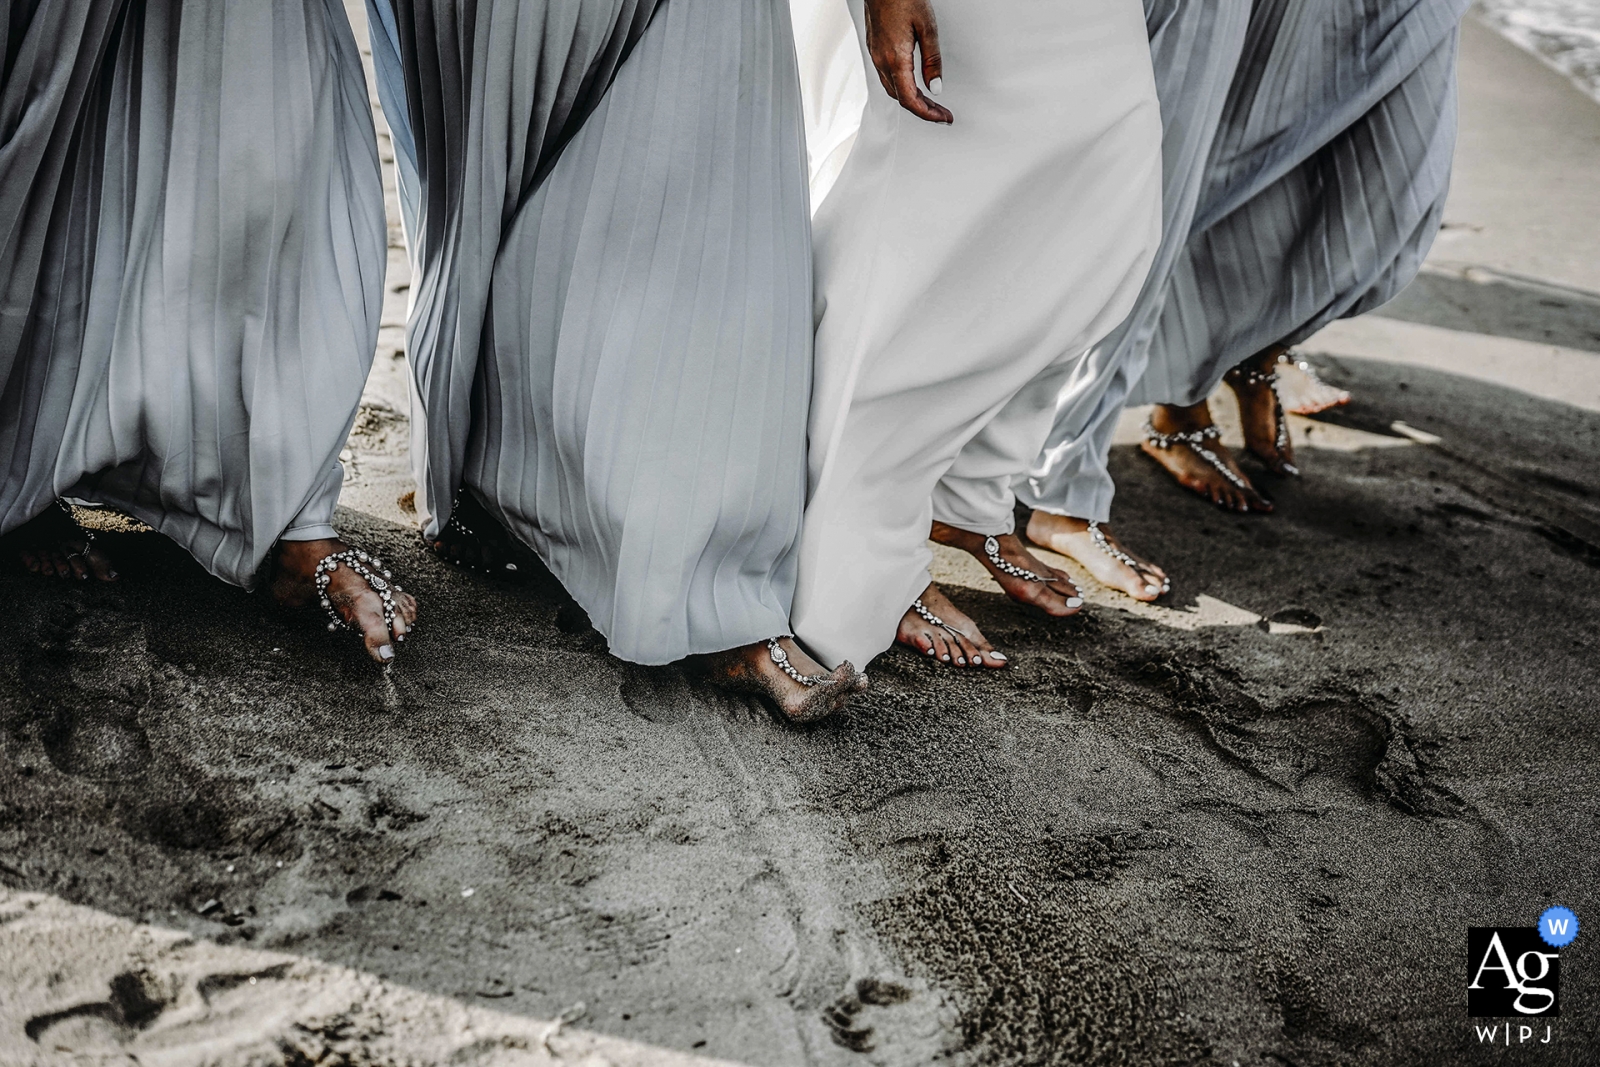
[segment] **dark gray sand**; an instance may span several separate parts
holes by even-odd
[[[896,651],[872,664],[873,691],[837,720],[806,731],[785,728],[753,703],[703,688],[682,671],[622,665],[547,576],[510,589],[435,562],[408,527],[351,511],[341,517],[352,539],[383,554],[424,602],[424,626],[387,673],[365,661],[352,638],[212,580],[152,534],[111,535],[125,578],[112,588],[46,583],[7,568],[0,584],[0,1064],[687,1064],[702,1056],[754,1064],[1150,1064],[1287,1065],[1586,1064],[1600,1060],[1600,963],[1589,931],[1562,953],[1562,1015],[1539,1048],[1480,1047],[1465,1009],[1468,925],[1528,926],[1553,902],[1599,924],[1600,767],[1594,703],[1600,680],[1600,414],[1423,367],[1325,358],[1327,376],[1356,394],[1349,411],[1302,423],[1304,481],[1264,481],[1279,508],[1272,518],[1227,516],[1176,490],[1130,447],[1115,454],[1120,533],[1174,575],[1169,607],[1150,610],[1091,587],[1086,617],[1054,622],[1003,599],[960,557],[940,556],[953,596],[1013,658],[1009,672],[959,674]]]

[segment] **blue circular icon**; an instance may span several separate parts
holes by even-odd
[[[1544,911],[1538,921],[1538,933],[1545,942],[1552,947],[1559,948],[1565,947],[1575,939],[1578,933],[1579,925],[1576,915],[1568,908],[1561,906],[1553,906]]]

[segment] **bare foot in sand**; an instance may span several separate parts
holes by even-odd
[[[329,573],[326,593],[319,592],[315,578],[323,561],[335,553],[358,551],[340,540],[316,540],[312,541],[281,541],[277,548],[276,566],[270,590],[278,604],[291,608],[319,606],[323,597],[346,625],[360,633],[370,657],[382,664],[395,659],[394,643],[402,643],[415,626],[417,602],[397,584],[384,579],[380,569],[375,576],[388,587],[393,606],[393,621],[386,624],[383,592],[343,563]]]
[[[449,520],[437,538],[427,543],[437,555],[448,563],[485,573],[493,577],[512,582],[525,580],[532,572],[531,555],[478,500],[471,492],[463,490],[457,498]]]
[[[1142,450],[1169,472],[1180,484],[1225,509],[1241,512],[1271,512],[1274,505],[1256,490],[1228,449],[1220,443],[1220,432],[1214,425],[1206,401],[1189,407],[1156,405],[1146,424]]]
[[[1154,601],[1170,589],[1166,574],[1161,568],[1129,553],[1113,535],[1109,526],[1071,517],[1035,510],[1030,517],[1027,529],[1028,539],[1034,543],[1074,559],[1088,569],[1098,582],[1142,601]]]
[[[1298,476],[1300,472],[1295,463],[1287,421],[1276,390],[1278,357],[1287,349],[1274,346],[1228,371],[1224,378],[1237,398],[1243,432],[1248,450],[1274,473],[1287,476]]]
[[[850,698],[868,689],[868,678],[847,661],[831,672],[807,655],[790,636],[756,643],[703,658],[713,684],[735,691],[756,695],[777,709],[782,716],[792,723],[813,723],[826,718],[841,709]]]
[[[981,562],[1011,599],[1036,607],[1055,617],[1071,616],[1082,610],[1083,600],[1067,575],[1045,564],[1029,553],[1016,533],[991,536],[968,532],[935,520],[929,536],[935,542],[964,550]]]
[[[67,503],[57,500],[43,512],[7,536],[7,542],[13,545],[23,566],[32,573],[46,577],[80,580],[116,581],[118,575],[108,555],[94,543],[93,534],[79,527]]]
[[[1007,657],[992,647],[972,619],[956,608],[935,584],[930,584],[901,620],[897,635],[898,642],[942,663],[958,667],[984,667],[993,669],[1007,666]]]
[[[1348,404],[1352,398],[1348,392],[1323,381],[1308,361],[1295,358],[1293,353],[1287,352],[1280,356],[1276,367],[1279,377],[1276,390],[1285,411],[1295,415],[1308,416]]]

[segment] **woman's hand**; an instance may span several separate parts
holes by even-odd
[[[954,122],[952,113],[931,100],[918,87],[915,75],[915,59],[918,45],[922,55],[922,75],[931,92],[937,95],[942,87],[942,69],[937,26],[931,0],[865,0],[865,9],[868,50],[885,90],[909,112],[929,122],[948,124]]]

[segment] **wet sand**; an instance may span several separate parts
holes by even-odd
[[[395,499],[405,487],[400,360],[384,351],[352,446],[352,491],[340,518],[419,592],[425,628],[380,673],[352,641],[227,587],[148,534],[111,533],[125,579],[113,588],[67,587],[0,573],[0,1064],[1497,1064],[1516,1054],[1550,1065],[1600,1058],[1600,967],[1589,934],[1563,952],[1562,1013],[1550,1044],[1524,1054],[1478,1045],[1465,1011],[1466,926],[1528,924],[1557,902],[1599,917],[1600,356],[1566,334],[1521,361],[1524,317],[1497,315],[1468,331],[1427,298],[1422,311],[1330,330],[1306,347],[1329,378],[1355,394],[1348,410],[1297,424],[1306,478],[1267,484],[1279,512],[1270,518],[1226,516],[1179,492],[1129,446],[1115,454],[1118,530],[1174,576],[1165,607],[1142,607],[1083,580],[1090,610],[1056,622],[1011,603],[964,556],[941,554],[940,575],[1015,667],[980,677],[893,652],[872,664],[873,692],[835,722],[796,731],[680,672],[623,665],[548,577],[499,587],[428,556]],[[1501,220],[1488,189],[1499,177],[1468,148],[1554,119],[1515,111],[1515,98],[1541,86],[1600,153],[1600,111],[1533,60],[1475,28],[1465,52],[1463,169],[1451,220],[1492,233]],[[1530,268],[1509,238],[1495,259],[1444,246],[1440,263],[1476,263],[1591,292],[1577,277]],[[1546,176],[1542,203],[1554,214],[1580,209],[1591,184]],[[1546,263],[1593,257],[1550,226]],[[1470,337],[1479,372],[1458,373],[1445,357]]]

